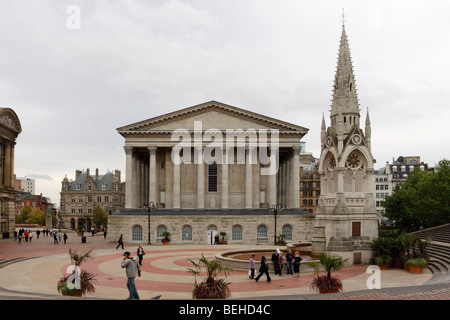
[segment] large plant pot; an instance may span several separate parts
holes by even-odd
[[[389,268],[389,266],[387,265],[377,265],[380,269],[381,270],[388,270]]]
[[[394,266],[397,268],[401,268],[403,267],[401,262],[399,258],[394,258]]]
[[[326,288],[320,288],[319,286],[319,292],[320,294],[333,293],[337,293],[339,292],[339,288],[330,288],[324,289]]]
[[[412,273],[420,274],[423,273],[423,267],[419,266],[409,266],[409,271]]]
[[[170,241],[162,241],[162,244],[165,245],[169,245]]]
[[[69,293],[68,291],[61,291],[62,295],[65,296],[70,296],[81,297],[82,295],[82,291],[80,290],[73,290]]]

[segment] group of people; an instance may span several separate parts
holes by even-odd
[[[295,277],[299,277],[300,271],[300,264],[302,260],[299,251],[295,251],[293,255],[291,250],[288,250],[287,254],[282,254],[280,250],[276,249],[274,253],[272,254],[271,261],[273,265],[275,275],[282,276],[282,271],[284,266],[286,266],[287,274],[291,274]],[[252,255],[250,259],[249,272],[249,278],[254,279],[257,283],[262,275],[266,275],[267,282],[271,283],[271,278],[269,272],[269,265],[265,257],[266,256],[262,256],[258,275],[255,279],[256,264],[255,255]]]
[[[38,240],[42,232],[43,237],[49,237],[47,236],[53,237],[54,242],[52,243],[57,244],[63,240],[65,244],[68,238],[67,234],[65,232],[62,236],[61,231],[55,231],[52,229],[43,229],[42,231],[38,230],[35,232]],[[14,241],[16,241],[20,244],[23,240],[26,242],[31,242],[33,238],[33,233],[31,230],[27,230],[22,228],[18,231],[14,231]]]

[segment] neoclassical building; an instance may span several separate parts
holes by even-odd
[[[364,132],[360,126],[360,111],[348,41],[343,23],[336,74],[335,75],[329,127],[327,129],[323,116],[321,132],[321,154],[319,162],[319,168],[321,192],[315,218],[314,235],[312,241],[312,253],[317,254],[328,252],[348,258],[348,264],[359,263],[368,263],[373,254],[370,245],[372,240],[378,237],[378,223],[374,199],[372,178],[375,160],[371,152],[371,125],[368,110],[365,122]]]
[[[15,229],[15,211],[14,168],[14,151],[17,137],[22,131],[21,125],[18,117],[12,109],[8,108],[0,108],[0,214],[0,236],[2,239],[11,237]]]
[[[228,242],[252,243],[273,243],[275,235],[287,234],[289,239],[295,241],[311,238],[311,215],[300,208],[299,159],[300,139],[308,132],[306,128],[215,101],[205,103],[118,128],[118,132],[125,138],[126,175],[125,210],[109,217],[109,235],[113,240],[122,233],[127,241],[148,241],[148,204],[155,204],[156,208],[151,211],[150,238],[152,243],[157,242],[165,230],[172,234],[172,241],[178,243],[208,243],[211,233],[226,232]],[[273,204],[278,204],[284,209],[277,213],[277,228],[275,232],[275,217],[268,207]]]

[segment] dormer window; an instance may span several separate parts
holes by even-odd
[[[76,184],[76,190],[80,190],[81,188],[81,184]]]
[[[106,184],[102,184],[102,190],[106,190]]]

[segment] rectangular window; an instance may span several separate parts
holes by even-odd
[[[217,175],[217,164],[214,162],[208,165],[208,192],[217,192],[218,188],[217,187],[217,180],[218,182]]]

